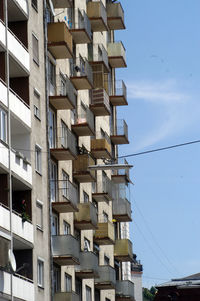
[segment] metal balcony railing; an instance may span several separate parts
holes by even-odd
[[[106,9],[101,0],[99,1],[95,1],[89,0],[87,4],[87,12],[88,16],[92,23],[93,31],[107,30],[107,28],[105,28],[107,25],[107,14]],[[101,23],[101,19],[103,21],[103,25],[95,22],[95,21],[99,21],[99,23]],[[94,21],[95,23],[93,23]]]
[[[116,124],[116,125],[117,126],[113,127],[112,134],[114,136],[125,136],[127,139],[128,141],[128,126],[126,122],[124,121],[126,120],[121,119],[117,119]]]
[[[106,71],[110,70],[109,69],[108,60],[108,54],[103,44],[93,44],[93,52],[90,58],[89,59],[90,61],[94,63],[103,62],[105,66]]]
[[[77,155],[77,140],[75,135],[70,131],[68,127],[64,126],[66,127],[61,127],[57,128],[57,130],[50,127],[49,132],[49,138],[50,148],[53,149],[59,149],[61,148],[68,149],[75,155]],[[57,132],[57,136],[56,134]]]
[[[98,193],[105,193],[110,195],[111,197],[112,195],[112,181],[106,176],[102,176],[102,178],[97,180],[95,192]]]
[[[125,280],[119,281],[119,279],[116,283],[116,295],[117,297],[121,297],[124,300],[123,298],[131,298],[131,300],[135,300],[134,297],[134,283],[128,280]]]
[[[124,262],[128,261],[132,261],[133,257],[132,242],[128,239],[117,239],[116,241],[115,239],[114,252],[114,257],[118,260]]]
[[[130,179],[130,174],[129,169],[120,169],[118,170],[113,172],[112,178],[114,181],[115,183],[115,177],[119,179],[120,175],[122,179],[119,181],[123,183],[129,182],[132,183]],[[127,160],[123,158],[119,158],[117,161],[118,164],[128,165],[128,164]]]
[[[90,39],[92,39],[92,37],[91,24],[89,19],[87,15],[84,10],[76,9],[75,10],[74,14],[75,18],[75,22],[72,22],[72,24],[70,24],[70,29],[72,29],[85,30],[87,33]]]
[[[51,198],[52,202],[63,202],[61,203],[68,201],[75,207],[77,207],[78,201],[78,191],[75,185],[73,184],[68,180],[62,180],[58,181],[51,181],[50,188],[51,186]]]
[[[110,289],[115,288],[116,282],[116,272],[114,268],[108,265],[103,265],[105,266],[99,266],[98,269],[99,279],[98,277],[95,281],[95,286],[100,288],[101,289]]]
[[[120,41],[114,41],[116,42],[112,42],[108,43],[108,56],[111,57],[120,57],[120,56],[124,58],[124,61],[126,61],[126,51],[124,46],[122,42]]]
[[[84,252],[80,252],[80,257],[79,255],[80,261],[80,265],[76,267],[76,273],[78,273],[82,274],[82,278],[88,278],[86,277],[93,278],[98,276],[98,258],[96,254],[90,251],[82,251]],[[84,275],[85,273],[85,277]],[[90,275],[92,276],[89,276]]]
[[[77,106],[77,113],[74,120],[74,125],[88,124],[91,130],[94,131],[94,116],[92,112],[88,106],[84,105],[84,107],[82,106]]]
[[[90,202],[87,203],[79,203],[78,206],[79,211],[75,213],[75,224],[80,224],[80,228],[81,227],[85,228],[84,225],[85,224],[87,228],[87,223],[90,230],[90,225],[95,228],[97,227],[97,212],[95,206]]]
[[[110,245],[114,244],[115,238],[114,227],[113,223],[109,222],[110,221],[105,222],[104,219],[104,217],[99,217],[100,222],[98,223],[98,227],[95,231],[94,237],[94,241],[100,245]]]
[[[76,99],[77,99],[76,95],[76,91],[73,85],[67,75],[57,75],[56,78],[56,85],[55,92],[55,96],[65,96],[69,99],[73,106],[74,107],[76,107]]]
[[[110,111],[110,104],[108,95],[104,89],[94,89],[96,90],[92,90],[92,99],[91,104],[93,105],[97,104],[98,105],[104,105],[109,113]]]
[[[87,77],[90,83],[92,84],[93,82],[93,76],[92,69],[87,59],[80,56],[80,57],[73,59],[70,60],[70,76],[73,77],[79,77],[77,78],[83,77]]]
[[[131,212],[132,214],[131,208],[131,204],[129,201],[129,194],[130,194],[129,190],[129,186],[125,183],[122,183],[116,184],[117,183],[113,184],[113,195],[112,193],[113,200],[112,204],[113,208],[113,216],[117,219],[123,220],[124,218],[124,221],[131,221]]]
[[[122,7],[120,2],[116,3],[107,3],[106,9],[107,11],[108,24],[109,28],[113,30],[118,29],[123,29],[125,28],[124,21],[124,11]]]
[[[127,98],[127,89],[125,84],[123,80],[116,80],[115,83],[113,91],[111,88],[110,91],[110,96],[120,96],[125,98],[126,100]]]

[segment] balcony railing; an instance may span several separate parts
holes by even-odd
[[[49,50],[56,59],[65,59],[72,58],[72,36],[68,29],[66,24],[64,23],[66,22],[59,22],[55,23],[48,23],[48,48]]]
[[[128,135],[128,127],[125,121],[121,119],[118,119],[116,122],[116,126],[113,127],[111,136],[111,140],[113,144],[129,144]]]
[[[110,245],[114,244],[115,237],[114,230],[114,225],[110,222],[104,222],[102,223],[98,223],[98,227],[96,231],[95,232],[94,236],[94,240],[97,244],[102,245]]]
[[[123,169],[115,171],[114,171],[112,175],[112,181],[117,184],[122,183],[126,184],[128,183],[132,183],[131,179],[130,181],[129,169]],[[126,159],[118,159],[118,164],[128,165],[128,163]]]
[[[24,20],[24,15],[26,16],[25,20],[26,19],[28,18],[29,10],[28,0],[15,0],[16,3],[17,1],[17,5],[12,6],[13,10],[14,16],[16,16],[16,21],[19,21]],[[21,15],[19,18],[20,13]],[[23,10],[23,15],[22,13]],[[17,17],[18,15],[18,19]],[[15,21],[14,19],[13,21]]]
[[[114,256],[116,260],[123,262],[132,261],[133,259],[132,243],[131,242],[129,239],[119,239],[115,241],[114,250]]]
[[[69,235],[60,235],[52,236],[53,254],[53,261],[61,266],[71,265],[75,265],[79,264],[79,259],[80,249],[79,242],[76,238],[71,235],[67,234]]]
[[[75,213],[75,219],[74,221],[75,227],[81,230],[95,230],[97,227],[97,213],[96,209],[92,203],[90,202],[86,203],[79,203],[78,206],[79,211]]]
[[[54,301],[80,301],[80,297],[79,295],[72,291],[73,292],[56,292],[54,295]]]
[[[108,95],[104,89],[94,89],[96,90],[92,90],[92,100],[90,106],[91,111],[93,112],[95,116],[109,116],[111,111],[110,108],[110,104]]]
[[[123,81],[121,80],[117,80],[116,82],[115,80],[115,85],[113,90],[113,92],[111,88],[110,97],[110,101],[113,106],[119,106],[126,105],[128,104],[127,99],[127,90],[125,85]]]
[[[7,265],[9,261],[8,254],[8,252],[10,248],[10,241],[0,236],[0,255],[1,253],[0,260],[0,268],[5,268]],[[0,225],[2,226],[1,222]],[[0,215],[1,217],[1,212]]]
[[[95,165],[95,162],[93,158],[88,154],[84,154],[82,155],[78,155],[76,160],[73,161],[73,177],[80,183],[95,182],[96,180],[96,175],[95,171],[91,171],[88,167],[92,165]]]
[[[85,252],[80,252],[80,266],[77,266],[75,272],[76,276],[82,279],[88,279],[97,278],[98,276],[98,259],[97,255],[92,252],[88,251],[83,251]]]
[[[73,4],[73,0],[52,0],[53,4],[55,9],[58,9],[71,8]]]
[[[126,51],[122,42],[110,42],[112,43],[108,43],[108,57],[109,63],[112,68],[120,68],[127,67],[126,62],[126,58],[125,53]]]
[[[96,188],[92,195],[93,199],[98,202],[105,201],[111,201],[112,199],[112,188],[113,190],[112,181],[106,176],[101,176],[103,177],[99,178],[98,179],[95,186],[97,186],[94,188]]]
[[[110,159],[111,157],[111,143],[110,138],[106,132],[103,136],[100,131],[96,133],[96,138],[93,138],[91,141],[91,152],[94,158],[99,159],[105,159],[103,158]]]
[[[57,130],[57,137],[55,137],[56,131],[51,128],[50,127],[49,134],[50,148],[51,154],[55,159],[59,161],[68,160],[73,160],[76,158],[77,154],[77,140],[74,134],[66,127],[59,127]]]
[[[118,3],[107,3],[106,9],[107,11],[107,18],[108,26],[110,30],[116,30],[125,29],[124,20],[124,12],[120,2]]]
[[[84,107],[82,106],[78,106],[77,109],[77,116],[75,116],[74,123],[71,127],[74,132],[77,136],[93,136],[94,134],[94,116],[92,112],[88,106],[84,105]]]
[[[124,280],[120,281],[118,280],[116,283],[116,300],[119,301],[127,300],[130,301],[135,301],[134,292],[134,283],[128,280]]]
[[[129,187],[127,184],[121,183],[119,184],[113,184],[113,200],[112,204],[113,208],[113,216],[117,221],[122,222],[127,222],[132,221],[131,214],[131,203],[128,201],[129,197]]]
[[[92,2],[94,1],[88,1],[87,6],[87,14],[90,20],[93,33],[94,32],[98,32],[106,31],[108,30],[107,23],[107,14],[106,9],[102,2],[103,1],[98,1]]]
[[[77,90],[85,90],[92,89],[93,87],[93,76],[92,69],[86,58],[80,57],[73,59],[70,60],[70,78],[74,86]]]
[[[82,44],[89,43],[92,41],[92,37],[91,26],[90,21],[87,15],[84,10],[76,9],[75,12],[75,22],[69,24],[71,35],[72,33],[73,41],[77,44]]]
[[[93,51],[91,55],[90,57],[89,55],[89,60],[91,65],[95,65],[102,64],[104,68],[104,72],[107,73],[109,72],[108,58],[108,54],[103,44],[93,44]]]
[[[57,85],[56,86],[55,92],[53,96],[49,96],[50,104],[57,110],[63,110],[74,109],[76,106],[76,100],[77,98],[76,91],[73,85],[67,75],[63,76],[58,75],[56,78]]]
[[[116,281],[116,272],[114,268],[108,265],[104,265],[106,266],[99,266],[98,270],[99,278],[95,279],[95,288],[98,289],[102,290],[115,289]]]
[[[59,181],[51,181],[51,197],[53,209],[59,213],[61,213],[74,212],[78,210],[77,208],[78,202],[78,192],[76,186],[73,184],[68,180],[63,180]]]

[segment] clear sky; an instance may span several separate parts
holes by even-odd
[[[122,40],[127,50],[127,59],[128,69],[117,69],[117,78],[125,81],[127,83],[129,107],[118,107],[118,117],[127,119],[129,127],[130,145],[120,147],[120,154],[122,155],[185,142],[200,139],[200,0],[121,0],[125,13],[126,31],[116,31],[116,40]],[[144,273],[143,284],[147,287],[175,277],[180,277],[195,273],[200,272],[200,148],[200,144],[130,158],[128,162],[134,165],[131,174],[134,184],[131,190],[131,199],[134,221],[130,224],[134,251],[142,262],[144,266]]]

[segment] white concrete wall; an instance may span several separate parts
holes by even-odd
[[[134,284],[135,300],[136,301],[143,301],[142,286],[142,273],[136,273],[138,272],[133,273],[132,271],[132,281]]]

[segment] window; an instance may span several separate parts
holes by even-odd
[[[107,223],[108,221],[108,215],[104,210],[103,212],[103,222]]]
[[[32,0],[32,6],[37,12],[38,10],[38,5],[37,0]]]
[[[57,170],[57,164],[53,161],[51,161],[50,164],[50,198],[51,202],[56,202],[56,201],[58,197],[58,188],[57,173],[58,175]]]
[[[41,151],[41,147],[37,145],[35,147],[35,169],[40,175],[42,171],[42,162],[41,158],[42,160],[41,155],[42,155]]]
[[[6,112],[2,109],[0,107],[0,139],[6,143],[7,143],[7,112]]]
[[[61,73],[60,76],[60,95],[65,95],[63,96],[67,95],[67,92],[66,81],[63,75]]]
[[[69,198],[69,175],[64,171],[62,171],[62,181],[63,179],[62,186],[63,191],[62,193],[65,198]]]
[[[68,128],[66,124],[62,121],[61,122],[61,145],[66,148],[70,147],[69,146],[68,143],[69,145],[68,140]]]
[[[51,230],[51,234],[54,235],[58,235],[58,216],[57,215],[53,213],[52,215]]]
[[[90,287],[86,285],[86,299],[87,301],[91,301],[92,299],[91,292],[91,288]]]
[[[110,299],[106,298],[105,301],[110,301]]]
[[[34,90],[34,116],[38,119],[40,120],[40,94],[35,88]]]
[[[60,286],[61,280],[60,281],[61,276],[60,278],[61,271],[60,267],[54,266],[53,267],[53,285],[54,293],[60,291]]]
[[[79,297],[79,301],[82,301],[82,281],[80,279],[76,278],[75,279],[75,291],[76,293]]]
[[[91,251],[90,246],[90,241],[86,238],[84,236],[84,251],[89,252]]]
[[[108,256],[104,255],[104,265],[109,265],[110,263],[110,258]]]
[[[71,275],[70,275],[66,273],[65,274],[65,286],[66,292],[71,292],[72,290],[72,279]]]
[[[71,228],[70,224],[65,221],[63,221],[63,234],[66,235],[71,234]]]
[[[33,56],[33,60],[38,66],[39,64],[39,43],[37,38],[33,33],[32,36],[32,44]]]
[[[37,264],[37,268],[38,280],[37,278],[38,282],[38,286],[43,287],[44,287],[44,261],[42,259],[38,259]]]
[[[84,191],[83,190],[83,195],[84,203],[88,203],[89,201],[89,195]]]
[[[41,201],[37,200],[36,203],[36,224],[38,229],[43,229],[43,203]]]
[[[55,112],[50,109],[49,112],[49,144],[50,148],[55,148],[56,140],[56,119]]]
[[[49,83],[53,86],[55,86],[55,78],[56,70],[55,70],[56,68],[54,64],[53,64],[51,60],[48,60],[48,75]]]

